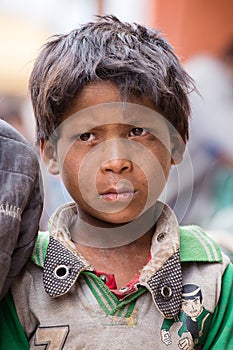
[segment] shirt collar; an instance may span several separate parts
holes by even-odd
[[[151,292],[153,300],[159,311],[167,318],[173,318],[179,313],[181,300],[182,284],[182,278],[180,262],[180,258],[179,227],[175,216],[172,210],[165,204],[158,202],[158,204],[161,208],[161,213],[157,221],[156,228],[152,241],[151,250],[151,260],[141,269],[140,274],[139,283],[144,286]],[[50,239],[45,260],[43,278],[46,292],[52,297],[57,297],[67,293],[76,281],[81,271],[86,270],[92,271],[94,269],[89,262],[85,260],[77,250],[70,238],[69,228],[77,214],[77,207],[75,203],[69,203],[59,207],[49,222]]]

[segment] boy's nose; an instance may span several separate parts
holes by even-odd
[[[126,159],[122,158],[115,158],[106,161],[102,163],[101,168],[102,172],[106,173],[107,172],[117,173],[119,174],[124,172],[128,172],[132,170],[132,164],[131,160]]]

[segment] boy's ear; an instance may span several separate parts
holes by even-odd
[[[55,175],[59,174],[59,166],[57,158],[57,154],[55,146],[51,141],[42,139],[40,142],[40,154],[41,158],[46,165],[48,170],[51,174]]]
[[[183,160],[183,154],[185,150],[185,143],[181,136],[177,133],[171,136],[171,144],[172,146],[171,151],[172,163],[173,165],[178,164]]]

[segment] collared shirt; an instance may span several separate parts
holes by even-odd
[[[42,350],[46,344],[55,349],[91,349],[104,350],[110,347],[115,350],[126,347],[130,349],[144,348],[160,350],[165,349],[169,346],[173,349],[179,349],[185,346],[189,349],[195,349],[205,344],[213,344],[217,343],[218,347],[203,347],[204,350],[228,350],[233,342],[229,333],[221,333],[221,323],[226,321],[229,327],[233,327],[224,305],[231,300],[232,290],[225,283],[233,273],[228,259],[222,255],[218,247],[200,228],[193,226],[182,228],[178,226],[175,216],[170,208],[162,205],[161,213],[158,219],[150,250],[151,258],[141,270],[138,279],[134,284],[134,290],[118,300],[99,276],[94,273],[95,268],[80,255],[70,238],[69,228],[77,212],[75,204],[68,204],[59,209],[52,218],[50,224],[50,233],[41,233],[36,244],[33,260],[35,264],[30,263],[24,273],[16,281],[12,289],[13,298],[20,321],[30,342],[30,349]],[[191,304],[196,291],[203,297],[198,299],[201,316],[193,331],[189,324],[189,298],[191,298]],[[225,347],[216,342],[217,332]],[[187,296],[187,301],[183,308],[183,302]],[[222,313],[218,314],[218,303]],[[192,316],[194,323],[196,318]]]

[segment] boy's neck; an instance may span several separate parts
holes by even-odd
[[[126,285],[140,270],[147,263],[149,256],[151,244],[152,237],[155,230],[153,226],[151,229],[138,239],[128,244],[112,248],[104,248],[85,246],[78,243],[75,243],[77,249],[81,255],[93,265],[96,270],[112,274],[114,274],[117,286],[118,289]]]
[[[153,207],[140,216],[141,217],[130,223],[121,225],[113,225],[101,222],[99,224],[95,220],[95,225],[86,222],[84,216],[79,212],[79,216],[76,221],[70,229],[72,239],[74,242],[79,253],[94,266],[95,269],[104,272],[114,274],[118,288],[120,288],[130,281],[148,261],[150,250],[152,237],[154,233],[158,214]]]

